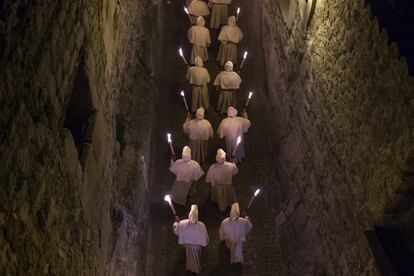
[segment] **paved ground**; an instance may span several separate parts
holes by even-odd
[[[189,23],[182,10],[184,1],[180,0],[165,5],[166,35],[163,44],[163,51],[162,58],[165,65],[161,78],[156,81],[162,93],[162,103],[158,112],[162,119],[159,127],[160,131],[154,138],[156,142],[164,143],[155,156],[165,156],[165,160],[160,160],[159,165],[152,173],[156,175],[155,182],[159,189],[153,192],[152,224],[153,234],[152,238],[153,254],[157,260],[153,265],[154,275],[187,275],[185,269],[185,256],[184,249],[177,244],[177,239],[172,230],[173,217],[167,204],[161,198],[170,190],[174,177],[168,170],[168,148],[165,142],[165,135],[168,130],[172,133],[175,150],[179,156],[182,148],[186,143],[187,139],[182,133],[182,125],[186,116],[183,104],[178,92],[184,87],[190,97],[190,90],[185,81],[186,67],[177,54],[178,46],[182,45],[186,56],[189,57],[191,48],[185,37]],[[282,261],[282,254],[273,231],[273,223],[266,207],[266,191],[254,202],[249,214],[254,227],[245,244],[245,262],[243,266],[230,264],[228,251],[223,244],[219,242],[218,231],[221,221],[228,216],[228,211],[224,213],[220,212],[215,203],[209,200],[210,188],[204,181],[204,176],[191,191],[188,202],[187,208],[176,207],[181,218],[186,218],[190,206],[194,203],[199,205],[200,215],[200,220],[206,224],[210,239],[210,244],[203,250],[201,275],[286,275],[286,270]],[[263,119],[260,107],[255,105],[253,98],[248,118],[252,121],[252,126],[245,138],[246,152],[246,159],[239,167],[239,173],[234,180],[237,198],[243,210],[255,188],[263,187],[268,180],[263,165],[270,160],[267,150],[265,133],[256,124]],[[242,72],[243,84],[237,95],[239,107],[243,106],[247,96],[249,87],[255,87],[256,93],[264,93],[263,88],[264,78],[263,74],[254,74],[246,62],[246,71]],[[217,33],[212,33],[213,45],[209,48],[210,60],[206,65],[213,82],[215,77],[220,70],[218,64],[214,61],[218,50]],[[206,112],[206,117],[216,130],[222,118],[214,111],[219,93],[211,86],[209,91],[211,108]],[[209,165],[214,162],[216,150],[222,142],[218,140],[216,136],[210,144],[210,151],[209,162],[203,165],[203,170],[207,172]],[[248,42],[239,49],[239,56],[242,55],[243,46],[253,45],[257,42]]]

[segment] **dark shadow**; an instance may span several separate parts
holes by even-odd
[[[384,274],[387,275],[396,275],[405,276],[414,275],[414,254],[409,251],[405,242],[402,238],[403,234],[402,229],[394,228],[379,227],[375,227],[375,232],[378,238],[381,243],[384,250],[396,272],[396,274]]]
[[[409,275],[414,275],[414,248],[413,246],[414,228],[414,152],[411,151],[401,174],[401,186],[395,191],[394,200],[388,204],[384,211],[384,225],[374,227],[375,234],[391,264],[395,271],[395,274],[391,274],[388,270],[383,271],[384,275]],[[385,269],[383,266],[385,258],[377,258],[380,268]]]
[[[375,230],[370,230],[365,232],[365,235],[370,246],[371,250],[379,268],[383,275],[395,276],[397,274],[387,255]]]
[[[195,275],[185,269],[186,267],[186,263],[184,246],[179,251],[179,256],[178,260],[174,263],[172,268],[169,272],[168,274],[169,276],[182,275]]]
[[[82,156],[84,151],[84,147],[85,143],[92,143],[92,134],[95,123],[96,110],[93,103],[89,80],[83,61],[79,66],[77,73],[74,80],[73,88],[66,111],[63,127],[68,128],[71,132],[73,140],[78,152],[79,159],[82,160]],[[82,166],[85,165],[81,161]]]

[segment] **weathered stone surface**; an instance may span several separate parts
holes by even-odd
[[[156,30],[156,24],[150,25],[142,23],[156,17],[158,1],[141,0],[137,1],[3,1],[0,5],[0,138],[0,161],[3,165],[0,169],[0,275],[86,275],[143,274],[150,273],[147,267],[146,242],[149,235],[148,225],[142,222],[148,218],[149,207],[147,193],[149,182],[146,178],[149,170],[140,157],[151,160],[149,153],[154,92],[149,87],[148,72],[143,70],[138,55],[144,55],[145,49],[140,46],[150,44]],[[85,139],[81,151],[77,151],[70,131],[62,127],[77,71],[80,66],[84,66],[97,115],[88,119]],[[131,151],[129,160],[125,152],[116,154],[117,144],[116,128],[118,119],[128,117],[125,127],[123,145]],[[152,55],[148,50],[145,66],[151,68]]]
[[[263,105],[270,104],[268,114],[271,119],[267,128],[275,128],[269,134],[274,142],[274,169],[269,168],[280,183],[279,191],[283,196],[275,196],[270,203],[277,208],[282,203],[280,211],[292,216],[282,225],[280,216],[275,220],[277,232],[281,232],[281,245],[288,253],[286,257],[292,265],[290,271],[292,275],[366,275],[379,274],[363,232],[383,220],[384,207],[391,201],[402,182],[401,173],[413,142],[414,112],[410,104],[414,96],[414,81],[408,77],[406,64],[398,58],[394,46],[388,46],[386,33],[380,29],[361,0],[341,1],[318,1],[312,23],[307,31],[301,26],[298,14],[291,30],[285,25],[275,1],[261,1],[262,25],[264,57],[266,68],[268,94],[261,98]],[[300,198],[300,207],[293,212],[289,201],[293,198]]]
[[[187,140],[180,136],[182,119],[186,115],[176,91],[185,87],[185,67],[176,55],[176,46],[185,39],[185,31],[188,25],[180,2],[140,0],[112,1],[19,1],[5,0],[0,9],[0,171],[0,275],[160,275],[168,271],[184,273],[183,254],[170,230],[171,216],[161,197],[171,186],[172,176],[168,174],[168,148],[159,146],[165,144],[165,132],[173,126],[176,145],[183,146]],[[390,221],[400,226],[412,225],[414,211],[412,207],[413,137],[414,83],[408,76],[404,61],[398,59],[396,45],[388,45],[386,32],[381,30],[361,0],[340,1],[331,0],[317,1],[317,8],[309,29],[305,30],[299,13],[286,25],[274,0],[233,1],[242,8],[240,24],[246,36],[240,47],[249,49],[249,58],[243,71],[243,92],[252,89],[256,92],[248,111],[253,124],[246,138],[247,161],[241,164],[237,190],[240,202],[248,202],[252,187],[263,187],[263,196],[250,213],[255,226],[245,246],[246,263],[244,272],[253,275],[374,275],[379,273],[364,234],[374,224]],[[62,127],[78,68],[84,66],[95,113],[87,118],[81,143],[76,145],[70,130]],[[228,254],[218,242],[217,227],[224,214],[203,213],[213,238],[204,258],[206,271],[221,273],[239,273],[228,265]],[[404,231],[404,240],[412,245],[412,229],[408,226]],[[203,198],[189,198],[204,204],[208,197],[208,189],[202,187]],[[221,118],[209,112],[216,123]],[[304,1],[291,0],[293,6]],[[150,218],[150,200],[154,216]],[[152,254],[164,254],[153,260]]]

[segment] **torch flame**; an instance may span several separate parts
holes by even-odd
[[[168,143],[172,143],[171,136],[171,134],[169,133],[167,133],[167,137]]]
[[[185,95],[184,90],[183,92],[182,90],[180,94],[183,98]]]
[[[245,50],[243,58],[246,59],[247,57],[248,52],[246,51]]]
[[[240,7],[238,7],[237,10],[237,14],[241,13],[240,12]]]
[[[254,196],[256,196],[260,193],[260,189],[257,189],[254,194]]]
[[[165,194],[164,200],[168,202],[169,203],[171,203],[171,198],[169,194],[167,194],[166,196]]]
[[[253,94],[253,92],[249,92],[249,94],[248,98],[251,99]]]
[[[188,15],[189,13],[189,12],[187,8],[185,7],[184,6],[184,10]]]
[[[179,49],[179,55],[183,57],[183,51],[181,47]]]
[[[241,136],[238,136],[236,144],[239,145],[241,142]]]

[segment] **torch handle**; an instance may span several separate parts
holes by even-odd
[[[246,208],[246,210],[249,210],[251,206],[252,202],[253,203],[255,196],[252,196],[252,197],[249,202]]]
[[[169,205],[175,217],[176,216],[177,216],[176,210],[175,209],[171,201],[169,204]]]
[[[182,96],[184,102],[187,112],[189,112],[189,109],[185,96]]]
[[[240,65],[239,72],[240,73],[243,68],[245,61],[244,57]]]
[[[190,21],[192,25],[194,24],[193,20],[190,14],[189,13],[187,14]]]
[[[240,145],[241,142],[242,144],[242,140],[240,140],[238,144],[237,141],[233,149],[232,156],[234,158],[238,149],[238,148]],[[242,138],[240,136],[237,138]]]
[[[238,147],[237,143],[233,150],[232,154],[233,160],[235,156],[238,148]]]
[[[181,56],[186,65],[189,67],[189,65],[185,57],[183,56]]]
[[[250,101],[250,98],[248,98],[246,102],[245,106],[246,110],[248,106]]]
[[[168,144],[169,144],[172,156],[173,155],[175,155],[174,149],[173,148],[172,143],[169,142]]]

